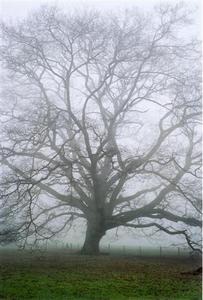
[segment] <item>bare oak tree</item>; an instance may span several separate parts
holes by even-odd
[[[181,5],[171,6],[165,5],[154,9],[150,15],[141,13],[136,10],[117,16],[104,16],[96,12],[90,12],[66,15],[55,8],[44,7],[16,25],[1,23],[1,42],[0,53],[2,69],[0,164],[2,173],[0,193],[2,218],[11,217],[20,239],[36,241],[50,238],[62,231],[68,230],[76,219],[86,220],[87,227],[85,241],[81,252],[87,254],[99,254],[99,243],[107,231],[120,226],[136,229],[149,228],[173,235],[183,235],[192,249],[198,249],[198,241],[194,237],[201,224],[201,183],[200,179],[201,155],[200,151],[201,79],[199,42],[193,37],[190,28],[191,20]]]

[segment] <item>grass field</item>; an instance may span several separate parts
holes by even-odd
[[[1,275],[0,282],[0,299],[25,300],[31,299],[48,300],[136,300],[180,300],[184,299],[193,300],[197,300],[201,299],[201,276],[197,276],[181,274],[181,272],[192,270],[199,265],[198,262],[190,261],[184,258],[156,258],[148,257],[144,258],[113,256],[102,256],[96,257],[69,255],[63,251],[51,251],[42,256],[36,253],[34,255],[28,252],[10,251],[0,251],[1,264],[0,271]]]

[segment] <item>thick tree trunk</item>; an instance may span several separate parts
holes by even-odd
[[[96,224],[94,223],[88,223],[87,225],[87,229],[86,234],[85,241],[80,253],[82,254],[89,255],[100,255],[99,244],[102,238],[105,234],[105,230]]]

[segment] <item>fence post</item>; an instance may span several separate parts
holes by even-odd
[[[124,245],[123,248],[123,254],[126,254],[126,249]]]
[[[142,247],[140,245],[139,249],[139,253],[141,257],[142,255]]]
[[[162,257],[162,247],[160,245],[160,257]]]
[[[178,247],[178,256],[180,256],[180,247]]]

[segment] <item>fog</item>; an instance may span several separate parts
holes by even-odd
[[[24,17],[32,11],[38,9],[42,5],[55,5],[60,7],[67,12],[70,9],[75,10],[87,8],[91,9],[95,9],[101,11],[110,12],[114,12],[120,10],[131,9],[134,7],[140,7],[143,11],[150,12],[152,8],[156,5],[162,3],[166,3],[175,4],[178,2],[175,0],[171,0],[167,1],[163,0],[162,1],[158,0],[126,0],[107,0],[102,1],[100,0],[71,0],[67,1],[63,0],[35,0],[37,1],[29,0],[0,0],[0,10],[1,18],[6,19],[10,19],[14,20]],[[201,1],[197,0],[189,0],[185,2],[188,7],[195,11],[196,21],[196,29],[201,33]]]
[[[30,173],[33,178],[33,186],[45,174],[49,180],[38,184],[32,195],[23,190],[17,190],[21,197],[30,197],[30,206],[40,197],[40,204],[33,205],[31,215],[37,215],[40,209],[47,211],[50,204],[54,207],[59,204],[54,197],[58,195],[63,204],[64,195],[70,195],[70,203],[75,202],[69,213],[74,218],[70,220],[71,226],[63,230],[58,230],[66,221],[68,215],[63,215],[64,206],[57,208],[56,213],[62,217],[54,219],[52,226],[57,233],[51,239],[64,243],[83,244],[86,231],[86,221],[82,219],[88,206],[88,199],[99,192],[105,194],[104,212],[108,215],[111,207],[113,216],[109,229],[102,237],[102,244],[165,247],[175,245],[187,246],[183,230],[188,230],[189,240],[199,240],[199,201],[202,187],[199,180],[199,139],[201,135],[199,127],[199,89],[198,85],[199,67],[193,65],[193,61],[197,61],[198,53],[195,42],[190,44],[190,37],[200,37],[200,1],[187,1],[187,10],[191,12],[190,17],[196,21],[192,24],[187,20],[181,21],[176,30],[171,29],[157,50],[145,69],[141,72],[140,61],[145,63],[148,44],[156,42],[150,40],[159,20],[155,18],[151,29],[149,24],[139,24],[140,16],[136,16],[138,31],[135,44],[133,32],[132,38],[127,39],[135,27],[129,22],[130,29],[126,39],[127,44],[121,45],[120,65],[112,71],[109,59],[114,50],[114,44],[109,41],[100,18],[96,25],[107,48],[101,47],[102,54],[100,60],[90,63],[85,54],[93,55],[96,47],[101,48],[94,29],[90,30],[91,44],[82,37],[77,45],[78,49],[76,60],[72,77],[69,83],[71,89],[65,89],[60,81],[66,69],[67,59],[62,38],[51,33],[57,43],[52,48],[46,43],[42,25],[42,31],[31,14],[38,11],[43,5],[56,5],[64,13],[78,16],[80,23],[84,12],[98,11],[106,17],[106,25],[112,40],[117,33],[121,20],[116,19],[114,32],[107,20],[115,15],[124,16],[124,10],[131,18],[137,8],[148,17],[154,6],[166,1],[102,1],[98,0],[78,1],[18,1],[0,0],[0,15],[2,19],[17,28],[20,21],[29,16],[28,25],[25,29],[43,44],[45,56],[50,57],[51,66],[45,61],[45,66],[39,63],[41,57],[33,51],[21,46],[15,51],[15,39],[20,46],[22,36],[13,34],[12,27],[4,29],[4,34],[9,36],[4,41],[2,79],[3,96],[0,102],[3,122],[7,123],[13,111],[12,118],[2,134],[2,172],[11,176],[10,170],[25,180],[29,180],[23,174]],[[67,167],[59,165],[60,170],[56,172],[43,164],[47,157],[38,156],[36,160],[22,158],[16,160],[16,153],[25,149],[33,150],[17,139],[27,135],[27,131],[44,122],[46,108],[48,116],[47,124],[48,138],[58,146],[65,145],[63,151],[70,151],[69,157],[58,152],[46,142],[43,146],[43,153],[55,164],[67,160]],[[132,219],[129,212],[142,209],[143,204],[149,208],[150,213],[137,216],[139,222],[129,224]],[[99,148],[97,181],[93,175],[89,180],[89,161],[92,165]],[[40,78],[38,87],[31,81],[27,69],[22,71],[26,64]],[[72,104],[71,119],[64,99],[69,91]],[[115,131],[111,131],[111,120],[121,114]],[[33,148],[37,153],[36,146],[45,131],[39,129],[41,136],[32,141]],[[158,203],[158,209],[151,214],[154,208],[151,203],[160,198],[163,193],[163,200]],[[118,175],[119,183],[113,181],[107,193],[104,186]],[[118,113],[129,92],[131,102]],[[158,215],[159,221],[155,228],[145,226],[150,222],[154,223]],[[107,81],[112,72],[119,78],[111,82]],[[124,185],[121,174],[124,171],[129,173]],[[136,204],[129,199],[134,193],[137,198]],[[43,233],[46,237],[53,231],[47,229]],[[125,229],[123,225],[126,217],[129,228]],[[97,98],[104,96],[102,107]],[[46,216],[49,223],[55,213]],[[175,189],[171,188],[175,181],[179,186]],[[7,193],[2,189],[2,197],[8,197]],[[42,225],[44,220],[39,213],[39,221]],[[175,6],[177,0],[166,2]],[[64,141],[66,135],[74,141]],[[137,78],[136,89],[132,77]],[[53,120],[59,123],[53,129]],[[138,67],[133,65],[133,59],[138,63]],[[170,231],[180,231],[182,236]],[[184,125],[177,125],[184,118]],[[139,196],[146,189],[143,199]],[[95,190],[91,192],[91,185],[95,185]],[[116,200],[119,206],[112,208]],[[174,135],[169,135],[170,130],[175,131]],[[78,205],[79,197],[84,197]],[[83,127],[77,124],[80,119]],[[63,123],[68,120],[70,126]],[[34,123],[28,125],[32,118]],[[106,136],[107,127],[110,133]],[[169,208],[166,214],[161,213]],[[23,204],[21,214],[26,205]],[[58,116],[64,114],[64,119]],[[84,212],[79,215],[78,210]],[[8,130],[8,136],[4,133]],[[16,152],[12,154],[13,148]]]

